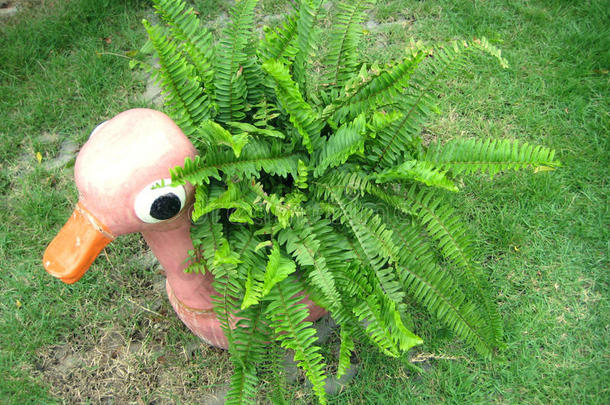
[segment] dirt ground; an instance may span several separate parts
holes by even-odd
[[[140,291],[130,291],[135,298],[129,299],[131,306],[118,309],[117,318],[101,325],[89,325],[87,333],[80,333],[68,342],[42,348],[37,354],[39,360],[34,373],[39,375],[49,386],[51,394],[65,403],[137,404],[200,403],[211,404],[222,403],[222,397],[232,372],[227,352],[208,346],[191,335],[177,318],[165,296],[163,276],[159,276],[152,288],[144,286]]]

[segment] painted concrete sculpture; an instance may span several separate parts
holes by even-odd
[[[79,194],[79,202],[71,217],[47,248],[43,258],[44,267],[52,275],[71,285],[81,278],[104,247],[119,235],[140,232],[167,273],[166,288],[169,300],[181,320],[196,335],[213,346],[227,348],[227,341],[212,308],[213,276],[208,273],[204,275],[183,272],[188,264],[188,251],[194,249],[190,237],[190,209],[193,203],[194,188],[190,185],[171,187],[169,169],[183,164],[186,157],[194,157],[198,152],[176,124],[162,112],[146,109],[134,109],[122,113],[97,127],[79,153],[75,166],[75,179]],[[326,312],[305,298],[310,314],[307,320],[314,321]]]

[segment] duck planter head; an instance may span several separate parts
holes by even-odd
[[[189,231],[191,226],[190,211],[194,198],[194,188],[189,184],[176,187],[171,186],[169,169],[183,164],[186,157],[193,158],[198,152],[175,123],[163,113],[147,109],[132,109],[124,112],[97,127],[80,151],[75,164],[75,180],[79,193],[79,201],[71,217],[49,245],[43,257],[43,264],[47,272],[67,283],[74,283],[82,277],[104,247],[118,236],[129,233],[140,232],[166,272],[168,297],[178,316],[194,334],[213,346],[227,348],[227,341],[213,311],[212,296],[215,292],[212,286],[213,277],[209,272],[203,275],[183,272],[188,265],[189,250],[193,249]],[[305,298],[310,311],[309,321],[318,319],[325,312]]]

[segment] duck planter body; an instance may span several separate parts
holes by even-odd
[[[50,274],[70,284],[81,278],[104,247],[118,236],[129,233],[140,232],[166,272],[166,288],[169,300],[181,320],[196,335],[213,346],[227,349],[227,340],[213,311],[212,296],[215,292],[212,286],[213,275],[183,272],[188,265],[188,253],[193,247],[190,236],[190,211],[194,197],[194,188],[189,184],[177,187],[171,187],[169,169],[183,164],[186,157],[194,157],[198,152],[177,125],[163,113],[147,109],[132,109],[124,112],[97,127],[80,151],[75,164],[75,180],[79,193],[79,202],[69,220],[49,245],[43,257],[43,265]],[[321,317],[325,311],[305,298],[310,314],[307,320],[312,321]]]

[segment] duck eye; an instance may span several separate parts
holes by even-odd
[[[184,206],[186,198],[185,190],[182,186],[172,187],[170,178],[151,183],[140,192],[136,198],[134,206],[136,215],[144,222],[149,223],[155,223],[172,218],[178,214]]]

